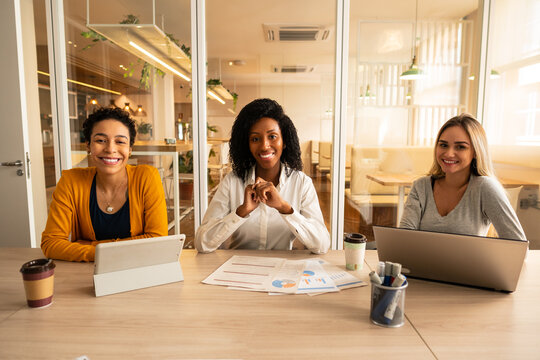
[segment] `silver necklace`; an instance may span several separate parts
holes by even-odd
[[[119,186],[114,192],[111,201],[108,201],[105,197],[105,193],[102,189],[101,191],[102,193],[107,206],[106,207],[106,211],[107,213],[111,213],[114,211],[114,207],[110,205],[116,198],[117,193],[118,193],[117,189],[123,186]]]

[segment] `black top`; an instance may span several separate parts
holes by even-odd
[[[130,227],[129,202],[129,197],[127,198],[125,203],[119,211],[113,214],[109,214],[102,211],[98,206],[96,192],[96,179],[94,175],[91,189],[90,198],[90,213],[92,224],[95,234],[97,240],[105,240],[121,238],[127,238],[131,236]]]

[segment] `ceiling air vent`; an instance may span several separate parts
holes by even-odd
[[[314,70],[314,66],[304,65],[273,65],[272,68],[272,72],[277,73],[308,73],[313,71]]]
[[[265,40],[270,42],[277,41],[323,41],[328,38],[330,31],[329,29],[323,26],[311,25],[287,25],[263,24],[263,28]]]

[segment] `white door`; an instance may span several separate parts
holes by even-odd
[[[2,35],[3,49],[0,58],[0,69],[4,69],[2,73],[2,92],[0,98],[0,134],[1,138],[0,145],[0,199],[0,247],[35,247],[36,243],[32,205],[31,181],[27,170],[29,166],[26,160],[29,147],[27,123],[26,97],[22,48],[16,44],[22,44],[21,37],[21,25],[19,20],[17,24],[15,19],[20,19],[20,12],[19,1],[15,0],[2,2],[2,11],[0,11],[0,31]]]

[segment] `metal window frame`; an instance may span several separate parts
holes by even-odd
[[[346,152],[347,101],[348,79],[349,29],[349,20],[350,0],[337,0],[336,23],[335,78],[334,113],[332,151],[331,178],[331,217],[330,221],[331,227],[331,249],[343,250],[344,216],[345,180]]]
[[[62,170],[70,169],[72,166],[71,155],[70,129],[69,112],[69,100],[67,80],[67,64],[65,40],[64,15],[64,4],[63,0],[45,0],[46,4],[46,16],[50,82],[51,110],[52,114],[53,138],[56,182],[60,180]]]
[[[480,50],[479,63],[479,67],[478,90],[476,95],[477,99],[476,118],[482,125],[484,122],[486,95],[487,79],[489,79],[488,68],[488,52],[490,24],[492,4],[492,0],[479,0],[479,9],[482,15],[481,20],[482,21]]]
[[[192,92],[193,96],[192,109],[193,114],[192,121],[193,136],[194,182],[194,227],[196,231],[201,223],[207,208],[208,202],[207,157],[207,135],[206,126],[207,122],[206,95],[206,12],[206,0],[191,0],[191,37],[192,41],[191,45],[192,51]]]

